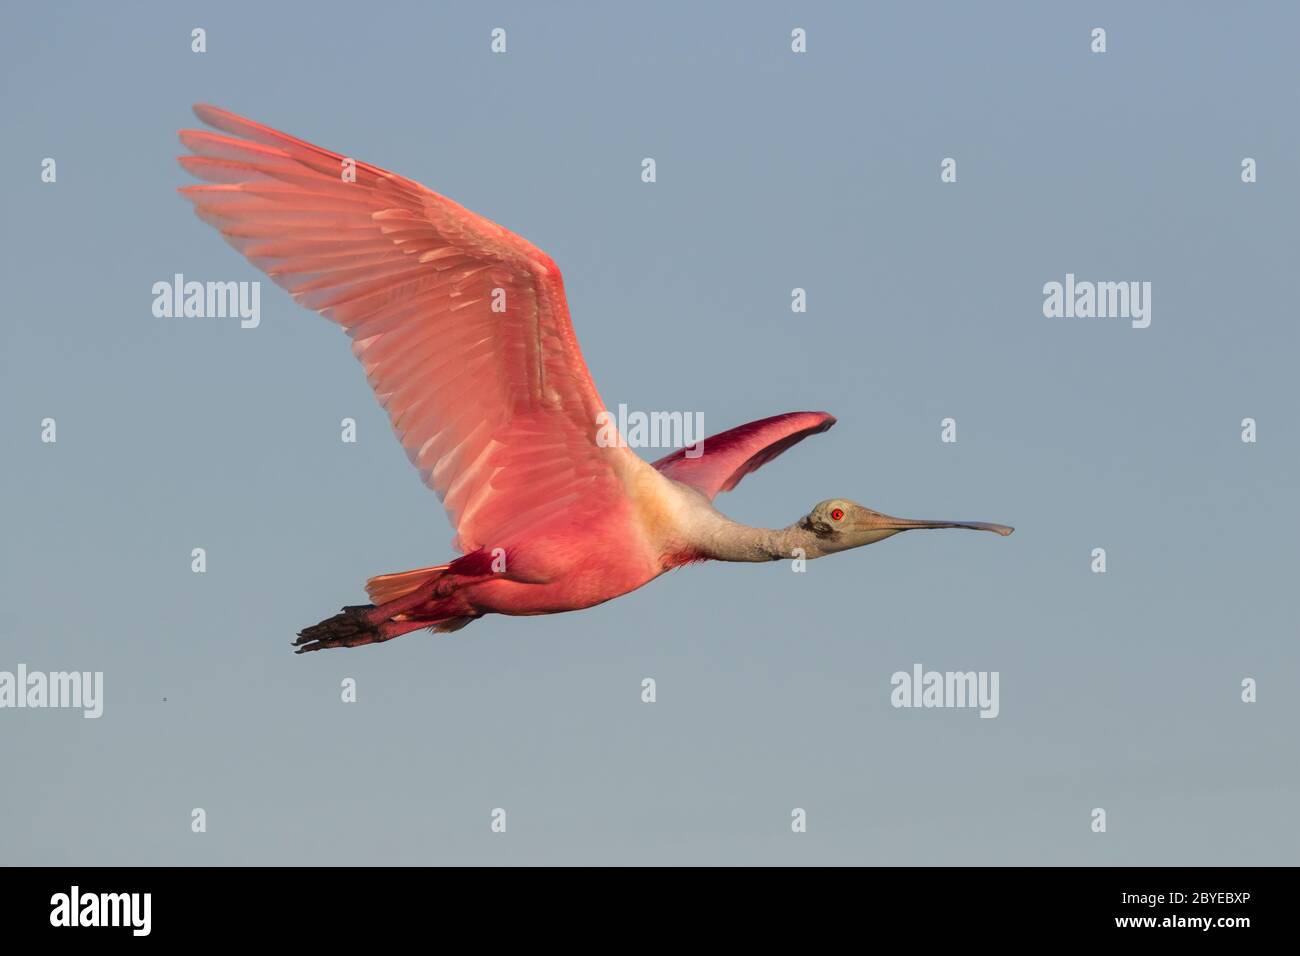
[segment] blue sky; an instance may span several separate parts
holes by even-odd
[[[2,326],[6,613],[0,621],[0,669],[103,671],[105,713],[1,709],[0,860],[13,863],[738,863],[1296,863],[1296,545],[1295,224],[1299,205],[1293,6],[888,4],[609,5],[229,4],[208,8],[149,3],[15,9],[1,41],[6,320]],[[891,514],[1005,521],[1015,536],[917,532],[808,566],[692,566],[591,611],[533,619],[487,618],[452,636],[411,635],[379,647],[293,657],[295,631],[360,598],[366,576],[445,561],[452,531],[395,440],[340,332],[264,282],[260,325],[153,317],[153,282],[262,278],[179,200],[176,129],[193,125],[192,102],[209,102],[416,179],[534,241],[563,269],[576,331],[607,405],[702,413],[709,433],[787,410],[828,409],[840,420],[717,500],[738,521],[782,527],[826,497],[848,497]],[[1000,713],[892,708],[890,676],[914,666],[999,672]],[[1152,283],[1152,323],[1044,317],[1043,285],[1077,278]],[[358,420],[358,443],[339,442],[342,417]],[[508,53],[489,52],[492,28],[507,29]],[[808,53],[790,52],[792,28],[807,29]],[[791,289],[807,289],[808,312],[790,312]],[[1107,53],[1089,51],[1092,28],[1107,29]],[[207,53],[190,52],[192,28],[207,30]],[[495,807],[509,812],[505,835],[488,828]],[[939,181],[943,158],[957,159],[957,182]],[[1258,182],[1241,182],[1242,158],[1257,160]],[[1258,702],[1240,701],[1242,679],[1258,681]],[[808,832],[790,832],[794,807],[807,810]],[[207,550],[207,573],[190,572],[194,547]],[[57,182],[40,181],[42,158],[57,160]],[[39,441],[45,417],[57,420],[57,443]],[[1258,441],[1240,441],[1244,417],[1258,421]],[[1107,550],[1107,573],[1091,572],[1093,548]],[[657,182],[640,181],[643,158],[656,159]],[[340,702],[343,679],[356,680],[357,703]],[[192,809],[206,811],[207,833],[191,832]]]

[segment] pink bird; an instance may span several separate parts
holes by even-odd
[[[411,180],[320,148],[210,105],[194,108],[201,121],[229,135],[186,129],[178,136],[191,153],[178,160],[187,171],[210,184],[181,187],[198,214],[297,301],[343,327],[410,460],[444,504],[462,556],[440,565],[373,577],[366,584],[370,605],[351,606],[298,634],[298,652],[382,642],[421,628],[451,632],[486,614],[537,615],[587,608],[633,591],[675,567],[702,560],[753,562],[815,558],[870,544],[911,528],[969,528],[1010,535],[1011,527],[977,522],[913,520],[890,517],[843,498],[825,500],[785,529],[762,529],[733,522],[713,507],[715,497],[807,436],[828,430],[836,420],[825,412],[793,412],[755,421],[705,439],[701,450],[680,450],[650,465],[621,443],[600,440],[603,404],[590,377],[571,324],[560,271],[546,254],[522,238]]]

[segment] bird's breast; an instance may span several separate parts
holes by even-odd
[[[706,559],[704,553],[699,549],[694,531],[701,523],[701,511],[713,511],[711,504],[701,495],[647,468],[650,474],[638,476],[632,490],[636,518],[644,538],[644,547],[658,556],[660,569],[664,571],[686,564]]]

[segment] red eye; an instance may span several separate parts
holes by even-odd
[[[833,520],[838,521],[842,520],[844,516],[844,510],[836,508],[831,511],[831,516]]]

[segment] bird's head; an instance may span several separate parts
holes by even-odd
[[[936,528],[961,528],[990,531],[1006,537],[1015,530],[1007,526],[980,522],[910,519],[891,517],[846,499],[829,499],[816,505],[800,523],[803,528],[817,535],[822,552],[827,554],[850,549],[877,542],[905,530]]]

